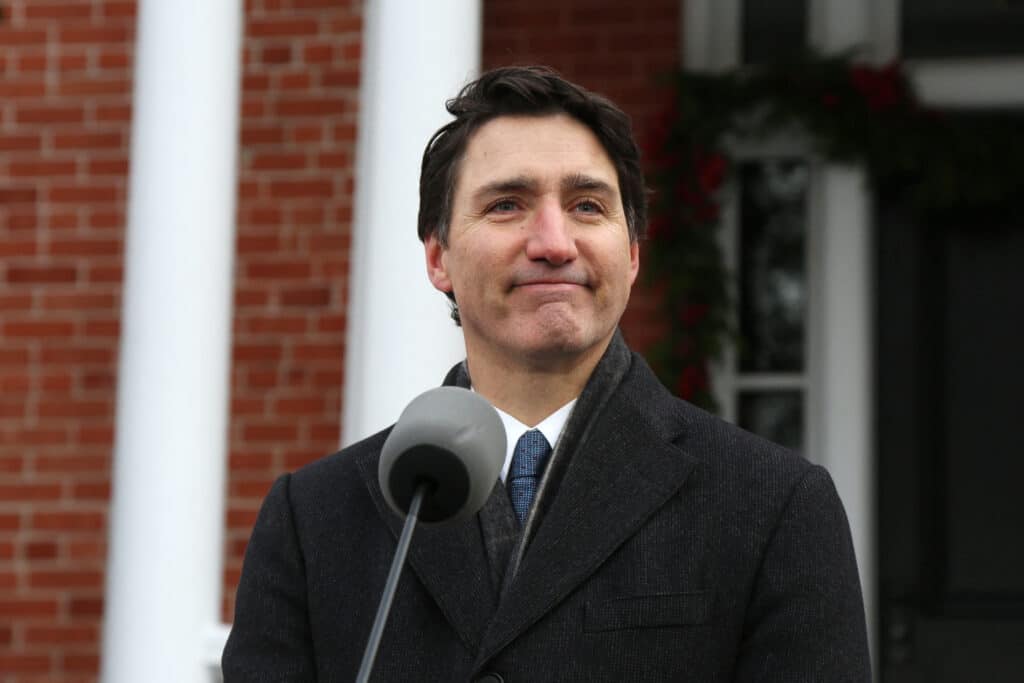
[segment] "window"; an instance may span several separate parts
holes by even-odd
[[[807,50],[807,0],[743,0],[741,11],[742,23],[741,34],[742,63],[753,64],[787,60],[798,57]]]
[[[738,216],[725,228],[736,236],[728,241],[736,274],[737,323],[740,340],[724,370],[732,389],[725,397],[725,413],[745,428],[796,450],[804,450],[807,444],[808,356],[808,195],[810,183],[810,165],[804,158],[794,156],[753,158],[739,164],[736,179]]]
[[[1024,0],[902,0],[900,31],[903,57],[911,59],[1024,56]]]

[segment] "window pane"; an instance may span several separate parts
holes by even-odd
[[[1024,55],[1024,3],[1020,0],[902,0],[901,39],[903,57],[910,58],[990,57]]]
[[[807,291],[805,257],[806,245],[806,201],[810,170],[807,163],[797,158],[744,163],[740,167],[740,227],[739,318],[741,338],[739,360],[739,372],[802,372],[804,367]]]
[[[806,51],[807,0],[744,0],[742,7],[742,62],[749,64],[767,63],[794,59]]]
[[[738,424],[743,428],[796,451],[803,451],[804,418],[803,413],[803,393],[798,390],[778,390],[776,391],[743,391],[739,393]]]

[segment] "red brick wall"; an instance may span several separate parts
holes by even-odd
[[[97,665],[105,560],[105,536],[114,399],[131,82],[132,3],[118,2],[3,2],[4,17],[0,22],[0,681],[66,681],[91,680]]]
[[[264,494],[276,475],[337,449],[339,444],[345,323],[362,28],[360,0],[253,0],[247,13],[245,33],[234,335],[230,469],[228,497],[225,620],[233,614],[233,596],[244,548]]]
[[[571,80],[610,97],[631,116],[637,138],[643,140],[651,120],[664,105],[663,93],[657,80],[680,65],[680,0],[642,0],[636,3],[615,0],[485,0],[484,5],[483,64],[486,69],[503,65],[536,63],[550,65]],[[656,297],[643,286],[643,258],[641,254],[641,275],[622,323],[623,331],[630,344],[639,350],[647,349],[662,333]]]
[[[98,663],[114,411],[135,9],[134,0],[0,0],[0,331],[0,683],[95,681]],[[225,618],[229,617],[242,552],[262,496],[275,476],[336,448],[339,434],[361,34],[360,0],[246,0],[227,533]],[[640,127],[658,105],[652,76],[676,64],[677,1],[653,0],[633,7],[614,2],[485,0],[484,65],[538,61],[618,100]],[[627,335],[642,346],[651,329],[641,294],[627,315]]]
[[[0,264],[0,683],[93,681],[98,667],[113,426],[128,152],[135,2],[107,0],[12,0],[0,4]],[[339,431],[346,293],[361,34],[359,0],[250,0],[246,13],[238,223],[226,577],[227,595],[233,595],[242,551],[260,501],[274,475],[337,448]]]

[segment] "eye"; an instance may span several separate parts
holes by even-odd
[[[603,213],[603,207],[597,202],[591,199],[583,199],[575,204],[574,210],[583,214],[598,215]]]
[[[504,213],[516,211],[519,207],[516,201],[509,198],[501,199],[494,202],[487,208],[488,212],[495,212]]]

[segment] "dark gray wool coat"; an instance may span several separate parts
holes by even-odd
[[[617,334],[573,411],[553,455],[525,530],[518,529],[506,491],[500,481],[482,511],[468,522],[417,528],[372,675],[374,681],[471,681],[490,673],[506,683],[556,681],[646,681],[834,683],[870,681],[864,610],[847,520],[829,475],[824,469],[671,396]],[[402,522],[384,503],[377,481],[377,461],[387,430],[277,480],[265,501],[246,553],[233,627],[222,661],[225,683],[353,681],[356,676]],[[449,374],[446,384],[469,384],[461,364]]]

